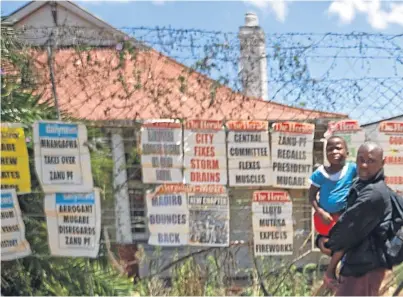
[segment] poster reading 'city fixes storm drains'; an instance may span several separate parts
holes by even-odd
[[[179,184],[177,185],[164,185],[160,186],[153,192],[147,193],[147,209],[148,225],[150,233],[149,241],[149,245],[172,246],[188,245],[201,246],[229,246],[229,201],[227,192],[225,187],[217,185],[204,185],[196,186]]]
[[[206,184],[215,185],[213,184],[223,185],[227,185],[227,170],[226,147],[226,135],[222,121],[204,120],[190,120],[185,122],[184,139],[184,175],[186,184]]]
[[[101,207],[100,202],[99,189],[95,189],[91,192],[85,193],[60,193],[50,194],[45,196],[45,209],[47,221],[48,237],[51,254],[56,256],[85,257],[96,258],[98,254],[101,229]]]
[[[25,237],[25,226],[22,217],[15,189],[2,189],[1,194],[1,261],[9,261],[27,256],[31,254],[30,246]]]
[[[93,183],[90,156],[88,148],[85,144],[87,140],[87,130],[85,126],[81,124],[54,122],[46,122],[40,121],[33,124],[35,151],[35,164],[38,177],[45,193],[66,192],[70,193],[75,192],[90,192],[93,188]]]
[[[256,256],[293,255],[293,228],[292,203],[288,193],[284,191],[256,191],[253,193],[252,208],[252,219],[254,239],[254,255]]]

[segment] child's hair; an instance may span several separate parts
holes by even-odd
[[[343,137],[335,135],[327,139],[327,143],[326,146],[327,146],[330,140],[338,139],[341,140],[347,152],[348,152],[348,147],[346,141]]]

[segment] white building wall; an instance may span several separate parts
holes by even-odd
[[[363,125],[362,128],[365,131],[366,135],[366,140],[369,141],[376,141],[377,134],[379,129],[379,126],[381,122],[382,121],[371,124]],[[403,115],[391,119],[391,121],[403,121]]]
[[[57,46],[63,46],[83,44],[87,45],[100,46],[111,45],[116,44],[117,41],[122,39],[122,35],[119,36],[106,28],[98,25],[90,21],[70,10],[56,2],[57,24],[57,28],[52,13],[52,7],[49,2],[42,6],[17,22],[14,27],[17,33],[24,42],[35,45],[45,45],[52,32]]]

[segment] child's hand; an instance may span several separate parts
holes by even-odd
[[[324,223],[328,225],[333,221],[333,217],[327,212],[322,209],[323,210],[319,211],[319,215],[320,215]]]

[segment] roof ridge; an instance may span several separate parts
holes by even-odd
[[[313,113],[313,112],[330,115],[333,115],[338,118],[341,117],[348,117],[348,115],[341,113],[324,111],[306,108],[291,106],[283,103],[279,103],[271,100],[267,101],[257,97],[247,95],[241,92],[234,90],[226,85],[220,84],[220,87],[224,88],[236,95],[244,96],[245,99],[264,103],[270,105],[275,105],[281,107],[298,111],[301,111],[305,113]],[[176,64],[187,69],[192,69],[192,68],[179,62],[176,60],[158,51],[153,48],[150,48],[150,52],[151,51],[158,55],[163,57]],[[194,69],[194,73],[208,80],[213,83],[218,81]],[[110,47],[99,48],[98,47],[91,50],[102,50],[106,51],[109,50],[114,50]],[[69,50],[69,48],[64,48],[63,50]]]

